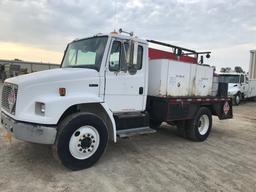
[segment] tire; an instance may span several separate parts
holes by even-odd
[[[159,129],[162,123],[161,121],[157,121],[150,119],[150,128],[157,130]]]
[[[237,93],[234,97],[234,103],[237,107],[240,103],[241,101],[241,93]]]
[[[73,114],[67,117],[59,124],[58,129],[58,133],[53,149],[54,156],[58,158],[61,163],[67,168],[73,170],[79,170],[89,168],[97,162],[104,152],[106,148],[108,141],[108,133],[107,128],[102,120],[97,116],[91,113],[82,112]]]
[[[208,108],[204,107],[201,107],[198,111],[194,119],[190,120],[187,121],[186,135],[188,139],[201,142],[207,139],[210,133],[212,126],[212,116],[211,112]]]

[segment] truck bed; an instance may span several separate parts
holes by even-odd
[[[212,114],[219,117],[219,119],[228,119],[233,117],[232,108],[232,100],[228,97],[214,97],[210,96],[202,97],[162,97],[148,96],[147,107],[148,113],[149,111],[150,118],[158,121],[162,121],[169,122],[181,120],[192,119],[194,118],[197,111],[201,106],[207,107],[211,110]]]

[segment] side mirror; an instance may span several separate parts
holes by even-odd
[[[129,42],[127,51],[126,48],[125,43],[123,43],[124,56],[125,58],[124,57],[126,65],[129,65],[130,64],[131,52],[132,54],[131,47],[131,42]]]
[[[133,55],[132,59],[132,63],[130,64],[136,65],[137,64],[138,50],[138,42],[134,41],[132,41],[132,55]]]
[[[204,62],[204,58],[202,54],[200,57],[200,64],[203,64]]]
[[[137,73],[137,67],[136,63],[137,64],[138,48],[138,42],[132,40],[130,46],[131,49],[130,56],[131,59],[128,65],[128,70],[129,74],[133,75]]]

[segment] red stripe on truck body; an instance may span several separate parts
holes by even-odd
[[[148,55],[150,59],[167,59],[180,61],[194,64],[197,64],[197,58],[192,57],[188,56],[176,56],[174,53],[161,50],[150,48],[149,49],[149,55]]]

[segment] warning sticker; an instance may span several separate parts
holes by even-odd
[[[229,103],[226,101],[223,107],[224,114],[227,115],[230,109]]]

